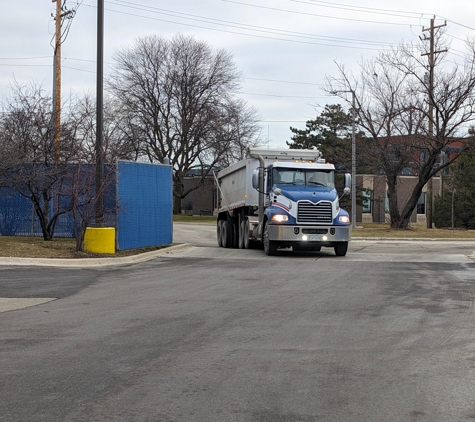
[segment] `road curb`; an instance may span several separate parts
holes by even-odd
[[[181,244],[163,248],[155,251],[147,252],[135,255],[120,257],[89,258],[71,259],[45,258],[29,258],[7,257],[0,257],[0,266],[38,266],[61,267],[79,267],[83,268],[88,267],[98,267],[113,266],[128,265],[143,262],[154,259],[154,258],[174,253],[190,246],[189,244]]]
[[[175,245],[157,250],[124,257],[84,258],[76,259],[44,258],[29,258],[7,257],[0,257],[0,266],[35,266],[58,267],[66,267],[75,268],[73,267],[87,268],[129,265],[148,261],[159,257],[164,256],[178,252],[193,245],[185,243],[183,244]],[[445,243],[452,242],[471,242],[475,244],[475,239],[467,239],[423,238],[376,238],[352,237],[352,241],[365,242],[365,241],[392,242],[441,242]]]

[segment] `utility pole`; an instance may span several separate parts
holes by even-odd
[[[446,26],[446,22],[442,25],[434,26],[435,19],[432,17],[430,24],[430,28],[424,28],[422,32],[429,31],[430,48],[429,53],[422,54],[422,56],[428,56],[429,60],[429,75],[428,92],[429,108],[428,113],[429,117],[428,128],[429,141],[430,143],[429,148],[432,148],[433,132],[433,120],[434,98],[434,78],[435,54],[446,52],[446,50],[435,51],[435,29],[437,29]],[[433,225],[433,177],[431,176],[427,184],[426,201],[426,218],[427,228],[431,229]]]
[[[59,163],[60,153],[60,128],[61,122],[60,118],[61,106],[61,0],[51,0],[56,2],[55,33],[54,60],[54,74],[53,97],[53,108],[55,124],[54,125],[54,158],[56,163]]]
[[[55,163],[58,163],[60,159],[61,145],[60,128],[61,130],[61,55],[62,33],[62,24],[63,18],[73,19],[75,11],[71,10],[65,10],[62,4],[62,0],[52,0],[53,3],[56,2],[56,12],[54,17],[55,21],[55,31],[54,54],[53,73],[54,71],[53,94],[54,131],[54,157]]]

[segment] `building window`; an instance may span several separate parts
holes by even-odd
[[[363,189],[362,194],[362,213],[369,214],[373,213],[372,212],[372,191],[368,189]]]
[[[417,206],[417,214],[421,214],[425,215],[426,194],[425,192],[422,192],[418,201]]]
[[[428,160],[428,151],[426,150],[422,150],[420,154],[420,162],[421,164],[425,164]]]
[[[389,200],[388,195],[386,190],[385,197],[385,213],[388,214],[389,212]]]

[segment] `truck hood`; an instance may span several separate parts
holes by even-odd
[[[315,203],[322,200],[334,202],[337,197],[336,189],[322,186],[288,186],[280,185],[278,186],[281,190],[283,195],[292,201],[297,202],[303,200],[308,200]]]

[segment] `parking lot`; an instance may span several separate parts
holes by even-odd
[[[219,249],[214,238],[214,226],[176,225],[173,240],[190,244],[138,264],[94,268],[0,267],[0,296],[55,297],[59,299],[28,308],[2,313],[0,363],[2,370],[0,414],[7,420],[207,421],[466,421],[475,419],[475,318],[474,309],[475,289],[474,242],[460,241],[352,241],[347,257],[336,257],[332,249],[296,254],[284,250],[269,258],[261,250]]]

